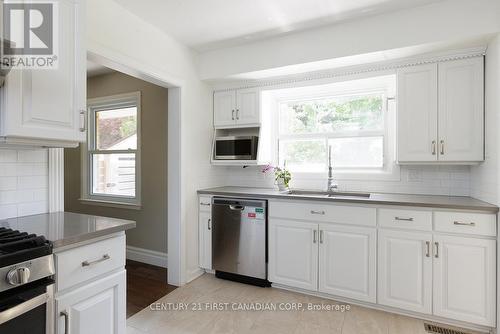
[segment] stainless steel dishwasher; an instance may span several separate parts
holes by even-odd
[[[212,265],[217,277],[262,286],[270,286],[267,277],[267,201],[261,200],[213,197],[212,202]]]

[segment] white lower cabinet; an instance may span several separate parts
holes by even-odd
[[[319,291],[330,294],[369,302],[376,302],[376,228],[365,228],[327,224],[321,224],[319,234]]]
[[[432,233],[424,233],[388,230],[379,230],[378,239],[378,303],[384,305],[421,313],[432,314],[432,253],[431,249],[432,237]]]
[[[211,219],[211,211],[200,211],[199,214],[199,266],[204,269],[211,270],[212,268],[212,261],[211,257],[212,251],[212,239],[211,228],[212,224]]]
[[[268,271],[269,281],[298,288],[309,290],[317,290],[318,284],[318,224],[306,222],[300,222],[277,219],[271,219],[268,226],[269,236],[269,254]]]
[[[83,286],[56,298],[56,333],[61,334],[71,333],[72,334],[122,334],[126,332],[126,316],[125,312],[126,302],[126,272],[123,270]]]
[[[496,240],[440,235],[434,235],[434,245],[433,302],[434,314],[442,317],[494,327],[496,315]]]

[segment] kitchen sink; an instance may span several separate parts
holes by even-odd
[[[314,197],[339,198],[344,198],[348,197],[353,198],[370,198],[371,193],[351,192],[343,192],[339,191],[333,192],[320,191],[298,190],[290,190],[289,195],[303,196]]]

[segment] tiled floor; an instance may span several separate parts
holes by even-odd
[[[179,288],[159,300],[162,304],[154,304],[163,307],[176,306],[180,303],[188,303],[189,308],[201,306],[202,309],[206,309],[205,303],[229,303],[228,310],[217,311],[213,310],[194,311],[152,310],[148,307],[127,320],[128,329],[127,334],[140,334],[215,333],[219,334],[228,333],[252,333],[295,334],[304,333],[311,334],[315,333],[370,334],[426,334],[422,321],[407,317],[355,306],[351,306],[350,310],[345,312],[335,311],[231,311],[235,303],[248,303],[244,305],[275,305],[276,307],[293,304],[282,303],[303,303],[305,308],[309,302],[315,305],[336,305],[334,301],[271,288],[260,288],[217,279],[212,275],[206,274],[183,287]]]
[[[127,318],[145,308],[150,304],[163,297],[176,288],[176,287],[167,284],[167,269],[135,261],[127,260],[126,264],[127,274]]]

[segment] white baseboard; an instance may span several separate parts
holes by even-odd
[[[169,267],[168,266],[168,257],[167,253],[160,252],[131,246],[126,246],[126,258],[131,260],[149,264],[165,268]]]

